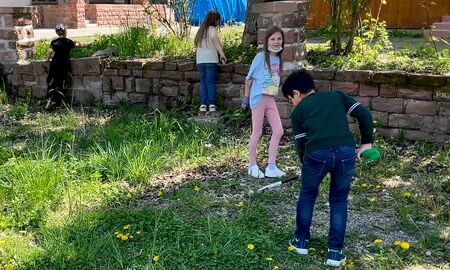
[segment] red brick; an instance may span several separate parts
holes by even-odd
[[[372,116],[373,120],[377,122],[377,124],[381,124],[381,126],[386,126],[388,125],[388,121],[389,113],[385,112],[383,112],[371,111]]]
[[[409,114],[430,115],[436,115],[437,113],[437,107],[435,102],[429,101],[428,101],[407,100],[406,103],[406,113]]]
[[[391,112],[402,113],[403,111],[403,99],[397,98],[391,98],[374,97],[371,101],[371,109],[376,111],[387,112]]]
[[[331,87],[331,85],[330,81],[326,80],[314,80],[315,86],[315,90],[318,92],[323,92],[330,91]]]
[[[370,108],[370,102],[371,98],[369,97],[365,97],[355,96],[355,100],[356,100],[361,103],[364,107],[369,108]]]

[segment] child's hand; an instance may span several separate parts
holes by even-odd
[[[227,59],[224,55],[221,55],[220,58],[221,63],[224,64],[226,63]]]
[[[241,103],[241,108],[245,110],[246,109],[248,108],[249,104],[249,98],[248,96],[244,96],[244,97]]]
[[[373,147],[372,143],[367,143],[369,144],[362,144],[360,148],[359,148],[357,152],[357,156],[356,161],[359,162],[361,161],[361,154],[365,151],[371,149]]]

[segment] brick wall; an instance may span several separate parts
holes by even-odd
[[[83,0],[70,0],[68,4],[54,5],[39,5],[37,13],[34,15],[36,18],[36,27],[47,28],[54,28],[58,24],[62,23],[72,28],[81,28],[85,27],[85,4]]]
[[[149,18],[141,5],[121,5],[95,4],[86,5],[86,17],[96,23],[100,27],[120,26],[124,26],[128,25],[130,26],[147,24],[149,22]],[[162,12],[164,10],[164,6],[159,4],[159,8]]]
[[[450,141],[450,76],[427,75],[402,72],[343,71],[315,69],[311,71],[316,81],[317,91],[341,90],[353,96],[370,110],[380,126],[379,132],[382,136],[394,138],[401,135],[411,140]],[[199,76],[194,62],[156,62],[145,60],[115,61],[108,63],[96,58],[72,59],[73,80],[71,90],[75,99],[79,101],[93,98],[107,105],[113,105],[122,100],[152,108],[170,109],[199,94]],[[4,65],[7,77],[17,95],[24,96],[29,93],[38,98],[44,98],[46,91],[46,74],[43,67],[45,63],[40,60],[29,63]],[[217,79],[218,96],[226,96],[222,106],[238,108],[244,89],[244,79],[249,69],[248,65],[228,65],[219,65]],[[277,103],[283,123],[286,127],[290,126],[289,116],[291,107],[287,101],[280,95]],[[349,119],[351,129],[356,129],[358,124]]]

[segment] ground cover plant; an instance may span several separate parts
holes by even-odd
[[[293,233],[295,224],[295,206],[300,183],[296,182],[277,190],[252,196],[250,192],[271,181],[247,178],[246,173],[250,118],[242,111],[223,112],[223,119],[216,124],[191,121],[193,110],[188,107],[169,112],[149,111],[122,103],[116,108],[93,107],[62,110],[53,114],[46,113],[32,99],[24,100],[10,100],[0,105],[0,236],[0,268],[13,269],[325,269],[326,238],[328,226],[327,185],[329,180],[324,181],[315,211],[310,256],[304,259],[290,250],[287,244]],[[378,138],[377,142],[383,154],[383,160],[358,170],[351,191],[347,244],[348,261],[344,268],[363,269],[448,269],[450,232],[449,226],[450,146],[427,143],[409,143],[402,140],[388,141]],[[282,144],[279,164],[292,174],[297,173],[299,162],[287,133]]]

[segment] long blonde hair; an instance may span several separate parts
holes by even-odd
[[[200,26],[200,27],[196,35],[194,40],[194,44],[197,48],[199,44],[201,44],[202,39],[206,38],[207,34],[207,30],[209,26],[212,26],[217,27],[220,23],[221,16],[220,15],[217,11],[213,10],[210,10],[207,15]]]

